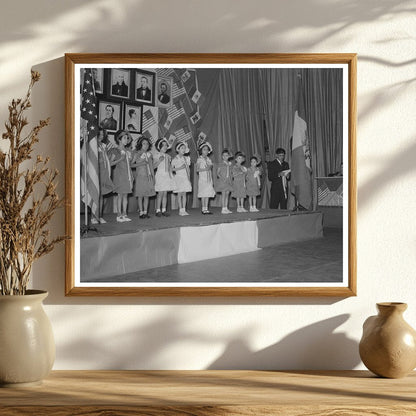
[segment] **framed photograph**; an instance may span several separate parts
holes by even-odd
[[[128,70],[120,69],[111,69],[111,86],[110,95],[114,97],[129,98],[130,78],[130,71]]]
[[[155,87],[156,77],[155,72],[153,72],[141,69],[135,70],[135,100],[143,104],[155,106]]]
[[[124,129],[132,133],[141,133],[142,106],[133,105],[125,103],[124,112]]]
[[[98,122],[99,127],[109,131],[115,131],[119,129],[121,125],[120,121],[121,119],[121,104],[117,102],[113,101],[103,100],[98,100],[98,118],[99,124]]]
[[[104,82],[104,69],[102,68],[93,68],[92,70],[94,82],[95,93],[99,94],[103,94],[104,90],[103,88]]]
[[[356,54],[66,54],[66,234],[71,237],[66,241],[66,296],[320,296],[348,297],[356,294]],[[131,72],[131,102],[120,96],[106,101],[95,95],[91,83],[94,68],[113,72],[124,71]],[[158,103],[162,82],[172,78],[170,97],[176,105],[165,108]],[[81,146],[81,130],[88,133],[88,146]],[[141,114],[140,135],[136,130],[135,115]],[[98,129],[100,125],[110,131],[108,140]],[[149,203],[138,206],[139,198]]]
[[[158,76],[157,79],[157,104],[159,107],[166,108],[171,106],[172,104],[172,79],[173,78],[169,77]]]

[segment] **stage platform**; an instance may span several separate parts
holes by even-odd
[[[149,219],[140,219],[137,213],[128,214],[132,222],[117,223],[114,215],[106,215],[107,224],[94,225],[95,230],[87,232],[80,240],[81,257],[81,283],[90,282],[108,281],[117,276],[117,281],[122,281],[122,275],[131,278],[131,274],[173,265],[189,263],[253,252],[278,245],[320,238],[323,236],[323,218],[321,212],[296,212],[281,210],[262,210],[257,213],[236,213],[223,215],[218,208],[213,208],[213,215],[204,215],[197,209],[189,209],[190,216],[181,217],[176,210],[168,217],[157,217],[153,216]]]

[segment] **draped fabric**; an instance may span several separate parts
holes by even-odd
[[[260,91],[261,86],[257,69],[233,69],[229,68],[218,71],[218,76],[206,97],[205,104],[200,110],[203,120],[200,130],[207,134],[207,138],[212,144],[214,149],[212,156],[214,162],[214,174],[217,165],[221,160],[221,151],[226,148],[234,154],[238,151],[242,151],[246,156],[246,167],[249,163],[249,158],[253,155],[257,155],[263,159],[264,154],[263,133],[263,108]],[[219,205],[219,197],[211,205]],[[194,206],[196,206],[195,195],[194,191]]]
[[[290,165],[290,141],[293,130],[293,122],[297,96],[298,76],[302,77],[306,106],[306,113],[312,161],[313,176],[326,176],[332,172],[338,171],[342,161],[343,144],[342,83],[342,70],[337,68],[323,69],[285,69],[263,68],[259,69],[227,68],[216,71],[215,77],[211,75],[211,85],[206,94],[206,99],[200,111],[203,120],[199,130],[204,132],[214,148],[212,156],[214,163],[221,161],[221,153],[224,148],[229,148],[234,153],[239,150],[246,154],[248,167],[250,155],[258,155],[264,163],[267,147],[273,160],[276,148],[281,147],[286,149],[286,158]],[[261,201],[261,207],[268,207],[269,188],[264,171]],[[199,205],[194,191],[193,206]],[[218,199],[212,205],[218,205]],[[197,179],[195,174],[194,186]]]

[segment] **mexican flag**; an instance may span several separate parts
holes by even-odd
[[[307,125],[305,111],[305,103],[302,85],[300,81],[297,105],[295,111],[292,140],[291,169],[292,192],[296,199],[298,207],[299,205],[305,209],[312,210],[312,173],[310,159],[309,146],[307,132]]]

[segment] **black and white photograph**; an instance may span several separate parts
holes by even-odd
[[[94,287],[112,294],[114,288],[144,295],[169,295],[172,289],[182,294],[224,295],[227,290],[242,295],[307,295],[312,293],[328,295],[351,296],[355,290],[355,277],[351,268],[355,258],[355,243],[352,239],[354,221],[355,173],[351,168],[355,147],[354,122],[348,115],[356,97],[350,63],[356,58],[348,54],[343,60],[336,53],[334,62],[314,63],[312,56],[308,63],[273,61],[273,54],[266,66],[261,63],[215,66],[205,62],[189,64],[194,74],[191,81],[181,76],[189,70],[182,64],[141,68],[140,62],[130,68],[135,75],[136,99],[150,101],[158,94],[153,105],[146,107],[147,116],[140,114],[141,107],[124,102],[123,122],[120,126],[121,105],[99,100],[99,130],[96,140],[90,140],[92,160],[74,171],[74,271],[71,277],[72,289],[81,294],[84,288]],[[165,77],[158,77],[155,90],[155,74],[172,68],[180,84],[194,82],[205,99],[198,106],[189,95],[177,103],[177,112],[168,125],[158,104],[164,82],[163,95],[171,92]],[[95,117],[84,119],[80,109],[89,97],[85,96],[74,102],[74,113],[81,123],[95,129]],[[81,72],[90,70],[80,62],[73,65]],[[107,130],[113,130],[114,140],[106,140]],[[80,146],[75,146],[75,162],[79,159]],[[75,142],[79,143],[80,132],[74,131]],[[82,82],[83,77],[76,77],[75,82]]]
[[[125,129],[132,133],[141,133],[142,106],[133,105],[125,103],[124,112],[124,129]]]
[[[111,69],[111,91],[110,95],[114,97],[118,97],[127,98],[129,97],[130,75],[130,71],[122,69]]]
[[[166,108],[171,106],[172,104],[172,78],[168,77],[157,76],[157,104],[159,107]]]
[[[135,71],[135,100],[147,105],[155,105],[155,78],[156,80],[155,72],[147,71],[142,69]]]
[[[99,126],[103,129],[111,131],[117,131],[120,127],[121,108],[121,104],[111,101],[107,101],[103,100],[98,102],[98,114]]]

